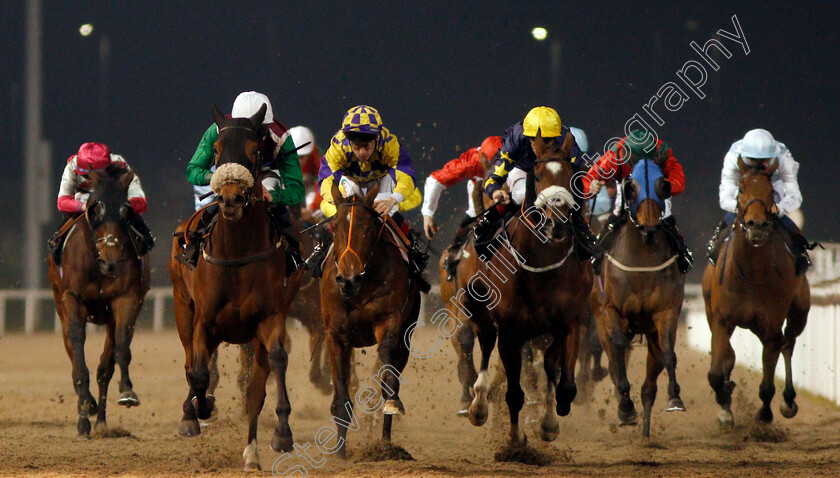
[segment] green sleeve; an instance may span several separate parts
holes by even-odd
[[[278,160],[278,163],[275,168],[279,171],[283,183],[286,188],[271,191],[272,198],[272,202],[276,203],[279,202],[284,205],[296,205],[301,203],[304,199],[305,193],[300,165],[299,157],[295,149],[296,147],[290,135],[284,143],[279,154],[283,159]]]
[[[202,186],[209,184],[207,177],[214,158],[213,145],[218,137],[218,131],[216,125],[212,124],[205,132],[195,152],[186,169],[186,180],[193,185]]]

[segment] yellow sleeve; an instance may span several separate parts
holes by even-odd
[[[343,134],[339,133],[332,138],[330,147],[325,155],[326,162],[331,172],[331,174],[322,180],[320,188],[322,199],[320,206],[326,217],[330,217],[334,215],[337,209],[332,196],[332,186],[334,182],[334,173],[341,170],[345,167],[347,162],[345,153],[341,147]]]
[[[405,201],[409,198],[416,188],[412,177],[409,173],[413,172],[411,165],[411,159],[403,152],[396,136],[393,135],[386,131],[386,135],[383,149],[382,150],[382,162],[395,172],[396,183],[393,192],[402,196],[401,201]],[[407,167],[406,172],[402,170]],[[402,159],[403,164],[399,163]]]
[[[422,203],[423,199],[421,192],[419,188],[415,188],[414,190],[403,202],[399,203],[399,211],[404,212],[413,209],[417,207]]]

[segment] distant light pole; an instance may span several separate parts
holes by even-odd
[[[550,44],[550,99],[551,105],[554,109],[558,108],[560,85],[560,75],[562,60],[562,46],[559,39],[553,39]],[[548,37],[548,31],[543,27],[534,27],[531,32],[532,37],[536,40],[542,42]]]

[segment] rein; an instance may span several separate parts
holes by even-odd
[[[338,264],[348,252],[352,252],[357,258],[362,269],[360,275],[364,276],[367,270],[367,266],[376,250],[376,248],[372,248],[365,261],[363,261],[356,251],[352,249],[352,237],[355,211],[355,207],[359,206],[364,207],[375,212],[374,210],[364,203],[360,202],[356,203],[356,199],[355,195],[350,202],[345,202],[338,206],[339,208],[345,206],[349,207],[351,210],[350,224],[348,234],[347,245],[343,253],[336,259],[335,252],[333,255],[336,268]],[[386,221],[382,220],[382,224],[374,241],[374,243],[378,242],[386,225]]]

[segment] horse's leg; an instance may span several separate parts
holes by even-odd
[[[587,315],[585,319],[584,324],[580,326],[580,335],[582,339],[580,344],[578,362],[579,360],[579,370],[577,376],[577,380],[580,384],[580,392],[576,398],[577,403],[584,403],[591,397],[594,384],[592,377],[592,370],[590,367],[590,362],[594,357],[591,351],[591,345],[590,336],[594,322],[591,316],[591,312],[587,311]]]
[[[660,345],[661,341],[659,335],[656,331],[651,331],[647,335],[648,352],[646,366],[646,377],[641,389],[641,393],[643,406],[643,437],[649,438],[650,434],[651,415],[652,409],[658,389],[657,384],[657,380],[664,367],[662,357],[664,353]]]
[[[113,321],[106,324],[106,337],[103,352],[100,358],[100,363],[97,369],[97,383],[99,387],[99,401],[97,417],[95,426],[97,429],[106,427],[106,415],[107,391],[115,369],[114,347],[115,337],[115,324]]]
[[[114,357],[120,369],[121,375],[119,386],[120,395],[117,404],[128,407],[140,405],[140,401],[134,391],[129,372],[129,365],[132,357],[130,349],[130,345],[134,335],[136,319],[143,301],[140,297],[126,296],[114,300],[111,305],[113,313],[113,317],[116,324],[115,334]]]
[[[545,410],[543,418],[541,422],[541,439],[545,441],[552,441],[556,439],[559,433],[559,423],[556,414],[556,389],[558,382],[558,364],[560,360],[561,353],[561,338],[555,335],[551,343],[545,351],[543,364],[546,375],[547,387],[545,401]]]
[[[490,389],[488,368],[490,358],[496,343],[497,332],[494,324],[490,322],[486,315],[482,314],[486,320],[476,321],[477,329],[477,336],[481,351],[481,360],[478,374],[473,386],[474,397],[468,410],[470,422],[475,426],[482,426],[486,421],[489,414],[489,408],[487,398]],[[477,315],[481,312],[477,312],[473,315]]]
[[[243,409],[247,414],[247,394],[254,371],[255,361],[255,350],[259,344],[257,339],[239,346],[239,358],[240,366],[237,372],[237,383],[240,393],[240,397],[244,405]]]
[[[557,406],[557,414],[561,416],[566,416],[570,413],[571,405],[577,394],[577,387],[575,379],[575,369],[579,351],[580,337],[580,328],[576,325],[566,328],[566,334],[561,343],[560,380],[556,390]]]
[[[189,374],[193,364],[193,328],[194,304],[189,297],[181,293],[176,285],[174,293],[174,310],[179,337],[185,353],[185,375],[188,386],[188,394],[182,405],[183,414],[178,433],[182,436],[198,436],[201,432],[195,408],[192,404],[192,397],[196,396],[191,384]]]
[[[669,411],[685,411],[686,409],[684,404],[680,397],[680,387],[677,381],[676,376],[677,357],[675,350],[675,346],[679,315],[676,310],[671,309],[655,313],[652,318],[657,328],[657,334],[648,334],[648,340],[653,339],[657,341],[658,348],[661,352],[659,358],[664,366],[669,378],[668,393],[669,399],[666,410]]]
[[[533,396],[535,393],[539,393],[539,378],[537,375],[535,365],[536,357],[536,353],[535,349],[536,345],[536,339],[532,340],[526,341],[521,352],[522,356],[523,370],[522,375],[524,375],[523,380],[525,387],[528,393],[526,393],[526,402],[529,404],[535,404],[539,402],[532,399],[528,399],[529,395]]]
[[[336,333],[328,331],[326,340],[330,358],[330,367],[334,390],[334,395],[331,407],[331,411],[339,437],[337,441],[339,449],[336,453],[342,459],[346,458],[346,441],[347,425],[354,421],[351,416],[353,405],[349,395],[350,364],[352,348]]]
[[[62,323],[65,328],[63,332],[65,348],[71,360],[73,370],[72,377],[75,391],[78,397],[77,410],[79,417],[77,424],[78,437],[89,437],[91,427],[88,416],[97,412],[97,404],[89,389],[89,371],[86,365],[84,351],[84,345],[86,337],[86,326],[84,306],[79,303],[69,292],[65,292],[63,300],[68,315],[67,320]]]
[[[458,416],[467,416],[469,413],[468,409],[473,397],[471,391],[472,386],[478,377],[475,368],[473,354],[475,339],[475,333],[470,325],[466,323],[451,339],[454,348],[458,357],[458,378],[461,385],[462,391]]]
[[[406,412],[399,396],[401,374],[406,366],[409,355],[409,351],[400,333],[402,318],[398,315],[385,323],[384,327],[374,332],[379,342],[378,351],[379,359],[382,365],[376,375],[381,385],[382,398],[387,397],[383,409],[384,417],[382,438],[387,441],[391,441],[391,428],[393,415],[402,415]],[[416,300],[416,308],[419,313],[419,295]]]
[[[520,384],[522,357],[521,351],[523,344],[522,340],[518,338],[515,330],[500,330],[499,337],[499,352],[506,373],[507,383],[507,391],[505,396],[510,415],[510,427],[507,441],[510,446],[523,446],[527,441],[527,437],[519,425],[519,414],[524,403],[524,393]]]
[[[291,429],[289,425],[289,419],[291,408],[286,385],[286,374],[288,366],[288,357],[286,341],[285,318],[282,314],[277,314],[261,323],[258,329],[260,340],[268,350],[268,361],[271,370],[274,374],[278,393],[278,401],[275,411],[278,418],[278,424],[274,432],[270,445],[272,449],[278,452],[290,452],[293,448],[293,438]]]
[[[215,401],[212,396],[208,397],[207,392],[210,381],[209,361],[218,344],[216,343],[211,343],[203,321],[199,320],[194,330],[192,344],[192,364],[190,368],[187,372],[188,379],[194,394],[191,400],[192,405],[195,409],[197,418],[203,420],[210,419]]]
[[[630,337],[620,328],[618,311],[613,306],[607,306],[604,311],[604,327],[599,329],[599,335],[602,345],[608,354],[610,375],[620,398],[618,409],[618,416],[622,426],[636,425],[637,420],[637,413],[630,395],[630,384],[626,374],[626,363],[627,353],[630,343]]]
[[[721,325],[721,318],[708,316],[712,335],[712,342],[711,365],[708,374],[708,381],[716,395],[716,401],[722,407],[717,421],[721,427],[730,428],[734,425],[734,421],[731,410],[731,397],[735,384],[730,378],[735,362],[735,353],[729,340],[735,328]],[[712,313],[707,310],[707,314]]]
[[[258,453],[257,440],[258,419],[264,405],[266,394],[266,382],[271,371],[267,351],[263,344],[256,342],[251,342],[255,348],[253,361],[254,365],[251,369],[252,374],[245,395],[245,406],[249,424],[248,443],[243,453],[245,461],[245,471],[256,471],[261,469]]]
[[[217,387],[220,379],[220,373],[218,367],[218,362],[219,350],[217,349],[211,356],[208,364],[208,368],[210,373],[210,378],[207,392],[209,396],[210,395],[214,395],[216,387]]]
[[[779,334],[762,340],[763,346],[762,363],[763,361],[763,378],[759,386],[759,396],[762,401],[762,406],[757,413],[755,418],[758,423],[767,424],[771,423],[773,419],[773,414],[771,408],[771,403],[775,393],[775,388],[774,381],[776,368],[784,340],[783,335]]]
[[[786,418],[792,418],[798,413],[798,407],[795,401],[796,394],[793,383],[792,376],[792,356],[796,341],[796,339],[803,331],[807,321],[808,310],[798,307],[794,304],[788,312],[786,326],[784,332],[785,342],[782,348],[782,352],[785,362],[785,369],[786,373],[785,388],[783,394],[784,401],[780,405],[780,412]]]

